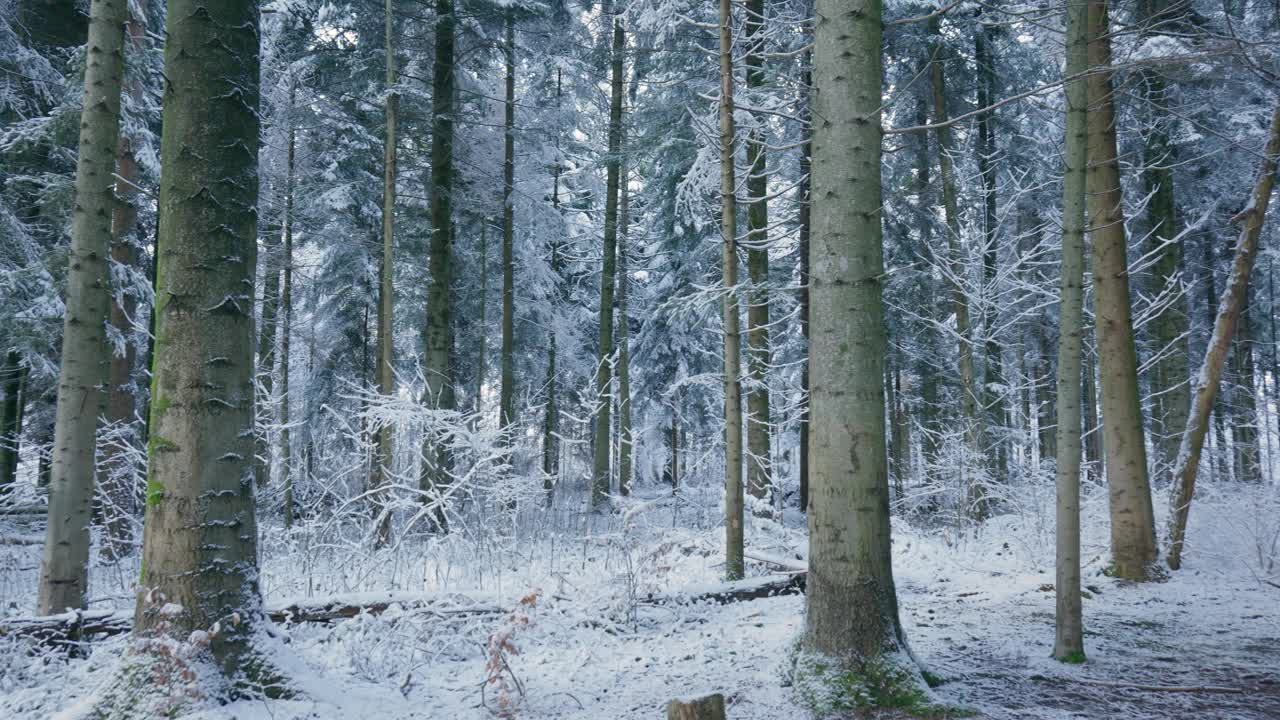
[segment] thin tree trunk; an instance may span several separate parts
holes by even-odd
[[[548,397],[544,418],[543,453],[543,478],[546,506],[551,507],[558,468],[559,448],[557,434],[559,430],[558,418],[557,357],[558,343],[556,330],[552,327],[549,334],[548,368],[546,381]],[[560,283],[562,269],[561,242],[557,235],[551,246],[551,264],[555,285],[552,291],[552,304],[558,306],[562,298]],[[556,139],[556,158],[554,168],[552,204],[557,216],[561,215],[560,189],[561,165],[559,134]],[[556,84],[556,95],[557,109],[560,108],[562,93],[561,69],[557,69]]]
[[[997,317],[992,304],[985,314],[985,375],[981,395],[986,415],[985,422],[991,435],[987,458],[997,478],[1008,477],[1008,444],[1005,429],[1008,423],[1008,397],[1004,387],[1003,359],[1000,345],[994,333]],[[996,158],[997,146],[992,126],[995,113],[989,112],[978,115],[978,146],[976,155],[983,196],[983,281],[988,293],[998,297],[996,282],[999,252],[998,238]],[[975,61],[978,73],[977,107],[988,107],[992,102],[996,87],[995,67],[990,48],[992,31],[989,25],[981,24],[975,32]],[[988,508],[978,508],[979,514],[985,514]]]
[[[720,92],[719,115],[720,173],[723,312],[725,475],[726,576],[729,580],[741,579],[744,573],[743,546],[743,457],[740,370],[741,357],[736,236],[737,232],[736,182],[734,160],[735,125],[734,120],[734,101],[732,0],[720,0],[719,11],[720,55]]]
[[[769,342],[769,296],[768,177],[765,127],[769,118],[757,112],[756,125],[747,136],[746,159],[749,170],[746,185],[748,209],[747,262],[751,289],[748,297],[747,330],[749,391],[747,398],[747,491],[757,500],[769,502],[772,489],[770,401],[768,374],[771,358]],[[746,89],[749,94],[759,90],[766,85],[764,25],[765,0],[747,0],[744,26],[747,48],[744,62],[746,73]],[[756,514],[769,515],[769,507],[757,503]]]
[[[1102,429],[1099,423],[1097,399],[1096,364],[1094,360],[1094,349],[1086,346],[1084,350],[1082,389],[1083,414],[1084,453],[1087,474],[1094,479],[1100,477],[1102,470]]]
[[[25,371],[20,354],[15,351],[9,351],[5,356],[4,364],[0,369],[0,393],[3,393],[3,400],[0,404],[0,501],[14,486],[19,457],[21,421],[25,400],[22,396],[22,388]]]
[[[514,253],[513,245],[514,231],[514,174],[515,58],[514,11],[509,9],[506,18],[506,89],[504,142],[503,241],[502,252],[503,274],[501,372],[499,427],[506,433],[514,419]],[[506,442],[512,441],[508,435]]]
[[[395,53],[393,0],[384,3],[385,83],[386,90],[381,252],[379,267],[379,282],[376,345],[376,371],[379,395],[389,397],[394,391],[394,372],[393,359],[394,345],[393,316],[394,300],[393,277],[394,245],[394,224],[397,172],[397,134],[399,95],[394,89],[397,83],[396,57]],[[384,547],[390,542],[391,520],[389,489],[393,450],[392,427],[385,425],[377,429],[377,449],[372,468],[373,476],[369,485],[377,490],[378,517],[374,547]]]
[[[282,465],[281,471],[284,487],[284,525],[287,530],[293,523],[294,485],[292,469],[292,451],[290,427],[291,418],[290,411],[290,353],[292,325],[293,247],[292,213],[294,204],[296,128],[292,116],[289,120],[284,218],[283,223],[283,269],[281,347],[280,367],[281,385],[280,412]],[[296,85],[291,85],[289,108],[291,115],[293,110]]]
[[[811,260],[812,498],[808,521],[810,542],[804,644],[810,649],[841,660],[861,662],[889,659],[907,647],[899,616],[890,555],[889,495],[885,438],[883,366],[887,348],[880,278],[883,274],[881,164],[881,3],[867,0],[817,0],[814,52],[813,117],[824,119],[813,127],[812,196],[824,200],[814,208]]]
[[[107,353],[105,326],[109,314],[110,292],[107,258],[112,239],[111,223],[114,204],[114,170],[118,144],[123,65],[124,28],[128,15],[127,3],[122,0],[92,0],[90,16],[67,287],[58,388],[47,528],[40,573],[38,609],[42,615],[85,607],[95,466],[95,435],[102,404],[103,360]]]
[[[257,535],[252,477],[253,427],[253,336],[252,291],[256,254],[257,165],[259,76],[258,5],[250,0],[231,0],[213,5],[192,0],[169,0],[165,55],[166,86],[161,154],[162,176],[159,205],[161,214],[157,340],[151,411],[153,417],[143,563],[134,627],[137,633],[167,631],[184,640],[193,632],[219,628],[210,636],[209,655],[223,672],[222,680],[204,679],[201,689],[219,700],[236,696],[235,678],[268,686],[267,695],[287,694],[264,657],[252,647],[263,613],[257,578]]]
[[[610,441],[614,339],[613,335],[620,176],[625,33],[621,19],[609,8],[609,21],[612,25],[610,117],[609,121],[605,211],[599,316],[598,352],[595,373],[595,411],[591,506],[598,510],[606,506],[610,489]]]
[[[622,496],[630,495],[633,478],[633,446],[630,374],[629,325],[627,310],[629,274],[627,259],[629,222],[629,197],[626,165],[624,161],[620,181],[620,193],[618,267],[618,319],[618,355],[617,374],[619,401],[619,455],[618,459],[619,491]]]
[[[1238,324],[1232,351],[1232,362],[1236,385],[1233,389],[1235,394],[1233,428],[1235,435],[1234,447],[1236,480],[1243,482],[1262,482],[1259,447],[1257,402],[1254,381],[1255,369],[1251,323],[1251,312],[1252,304],[1247,295]]]
[[[1111,545],[1115,575],[1132,580],[1148,580],[1157,553],[1139,390],[1128,277],[1127,249],[1117,148],[1111,72],[1101,70],[1088,76],[1089,102],[1088,122],[1089,164],[1087,175],[1089,230],[1092,239],[1093,277],[1096,318],[1095,334],[1099,351],[1103,420],[1103,445],[1111,511]],[[1111,63],[1106,0],[1091,0],[1089,7],[1089,67],[1106,69]]]
[[[129,288],[119,288],[113,294],[109,316],[110,326],[123,338],[123,347],[112,349],[108,372],[105,426],[130,435],[136,415],[136,391],[132,377],[136,359],[136,348],[131,338],[133,317],[136,310],[136,298]],[[136,513],[131,475],[124,466],[122,436],[104,446],[98,470],[103,525],[105,530],[103,553],[109,559],[115,559],[127,552],[131,539],[130,518]],[[129,139],[122,134],[118,141],[116,172],[119,178],[115,183],[116,201],[113,211],[111,257],[114,263],[127,267],[135,263],[136,253],[133,235],[137,228],[138,211],[134,203],[137,193],[138,165]],[[126,24],[126,36],[134,58],[140,55],[144,33],[139,19],[131,13]],[[141,100],[142,88],[136,79],[127,88],[134,101]]]
[[[810,441],[810,379],[811,375],[810,328],[810,303],[811,185],[810,171],[812,146],[810,129],[812,93],[811,52],[807,50],[803,56],[802,89],[803,96],[801,108],[802,124],[806,133],[799,160],[800,183],[798,188],[799,256],[800,306],[799,310],[802,336],[804,343],[805,360],[802,371],[802,393],[799,420],[799,509],[807,513],[809,505]]]
[[[1139,90],[1151,115],[1143,149],[1143,190],[1150,196],[1146,214],[1150,232],[1147,252],[1157,254],[1152,270],[1153,293],[1177,288],[1183,258],[1183,242],[1173,242],[1178,233],[1178,217],[1173,184],[1173,168],[1176,163],[1175,148],[1170,139],[1167,118],[1155,116],[1168,101],[1165,82],[1158,71],[1145,70],[1140,73]],[[1179,299],[1165,307],[1150,321],[1152,349],[1158,356],[1151,367],[1152,429],[1154,454],[1153,473],[1159,475],[1171,469],[1175,461],[1182,431],[1185,427],[1190,400],[1186,339],[1190,328],[1184,299]],[[1170,14],[1169,0],[1148,0],[1139,4],[1145,35],[1176,18]]]
[[[483,391],[484,379],[487,372],[487,321],[488,267],[487,240],[489,221],[489,217],[483,217],[481,221],[480,254],[480,268],[479,319],[477,365],[474,392],[475,402],[474,411],[478,419],[483,410]]]
[[[958,347],[962,419],[967,454],[972,458],[981,457],[983,428],[979,407],[979,393],[973,358],[973,341],[970,323],[968,298],[962,280],[967,274],[963,256],[962,232],[957,204],[957,192],[952,157],[954,150],[949,126],[941,126],[936,130],[944,212],[948,233],[948,249]],[[949,117],[947,108],[940,21],[935,17],[928,22],[933,40],[930,68],[935,119],[935,123],[945,123]],[[965,502],[972,517],[981,521],[984,513],[982,485],[970,478],[971,473],[962,468],[962,473],[968,480]]]
[[[1280,153],[1280,105],[1278,105],[1272,120],[1259,176],[1245,210],[1233,220],[1242,225],[1226,290],[1221,300],[1211,339],[1197,378],[1192,410],[1181,444],[1175,469],[1167,557],[1169,568],[1176,570],[1180,568],[1187,521],[1210,415],[1230,343],[1247,296],[1248,281],[1258,249],[1258,241],[1269,203]]]
[[[1088,11],[1086,5],[1066,3],[1067,53],[1066,75],[1075,79],[1068,82],[1063,197],[1060,327],[1057,382],[1056,483],[1056,602],[1054,658],[1068,662],[1081,662],[1084,658],[1080,563],[1081,392],[1084,289],[1084,233],[1085,229],[1088,103],[1087,82],[1081,75],[1087,69]]]
[[[450,368],[450,352],[453,344],[450,301],[452,237],[451,195],[453,186],[452,148],[454,136],[455,34],[456,19],[452,0],[436,0],[435,49],[432,86],[431,180],[429,187],[429,201],[432,229],[429,251],[430,282],[427,293],[427,312],[425,334],[426,401],[429,407],[450,411],[454,404]],[[450,483],[448,450],[439,438],[429,433],[423,440],[423,467],[421,488],[432,502],[442,502],[441,498]],[[447,516],[442,503],[435,511],[435,524],[440,531],[447,531]]]

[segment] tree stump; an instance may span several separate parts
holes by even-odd
[[[668,703],[667,710],[667,720],[726,720],[724,697],[720,694],[713,694],[708,696],[687,701],[679,700],[673,700]]]

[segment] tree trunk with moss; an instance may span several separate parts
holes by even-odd
[[[882,296],[883,256],[881,222],[881,6],[872,0],[818,0],[815,35],[813,117],[825,119],[813,127],[812,194],[824,202],[814,204],[811,246],[811,504],[808,520],[810,544],[806,595],[807,607],[804,645],[811,650],[860,667],[906,649],[891,566],[888,483],[885,438],[883,367],[887,347]]]
[[[719,0],[720,65],[719,138],[721,187],[721,239],[722,259],[724,391],[726,576],[730,580],[741,579],[744,573],[743,544],[744,517],[743,502],[743,454],[740,357],[741,353],[737,262],[736,182],[734,160],[735,123],[734,116],[732,0]]]
[[[38,611],[44,615],[85,607],[95,466],[95,436],[103,399],[104,362],[108,349],[105,333],[111,299],[107,257],[112,240],[116,154],[118,147],[123,65],[124,27],[129,13],[124,0],[92,0],[76,176],[70,252],[51,468],[48,520],[40,573]]]
[[[621,153],[625,34],[621,19],[610,6],[608,16],[612,29],[610,60],[610,78],[611,86],[606,165],[606,200],[603,237],[603,256],[598,324],[598,344],[595,374],[594,424],[591,506],[598,510],[606,507],[611,483],[611,392],[614,352],[614,315]]]
[[[1202,452],[1219,383],[1233,336],[1247,298],[1249,277],[1257,255],[1259,238],[1271,196],[1280,155],[1280,105],[1278,105],[1272,119],[1259,177],[1244,211],[1233,220],[1241,225],[1230,276],[1219,309],[1207,351],[1199,372],[1192,409],[1182,440],[1174,473],[1174,482],[1168,540],[1167,560],[1169,567],[1175,570],[1180,568],[1187,522]]]
[[[1088,66],[1087,41],[1087,6],[1066,3],[1067,51],[1066,75],[1071,78],[1066,87],[1065,167],[1063,185],[1062,247],[1056,418],[1056,601],[1054,657],[1060,661],[1077,662],[1084,658],[1080,564],[1080,523],[1082,338],[1084,331],[1084,242],[1086,199],[1086,168],[1088,161],[1088,94],[1086,80],[1081,76]]]
[[[232,0],[214,5],[191,0],[169,0],[165,52],[166,87],[161,148],[160,225],[156,341],[143,567],[134,626],[137,634],[164,632],[184,641],[195,631],[209,632],[209,656],[222,672],[221,685],[201,685],[218,699],[240,695],[244,683],[268,679],[267,661],[252,647],[256,626],[264,621],[257,581],[257,538],[253,473],[253,282],[256,257],[256,208],[258,203],[259,67],[258,6],[250,0]]]
[[[1092,264],[1103,427],[1102,439],[1110,501],[1112,557],[1116,576],[1132,580],[1148,580],[1157,553],[1137,371],[1137,363],[1131,309],[1125,225],[1117,148],[1113,82],[1107,67],[1112,63],[1106,0],[1089,2],[1089,30],[1088,63],[1096,72],[1088,76],[1088,152],[1087,189],[1089,228],[1092,241]]]
[[[451,205],[453,182],[452,146],[454,137],[455,39],[456,16],[453,0],[436,0],[435,43],[432,88],[431,176],[428,192],[432,230],[428,253],[430,280],[427,293],[425,343],[426,404],[440,410],[453,410],[454,400],[450,369],[450,355],[453,343],[451,319],[452,243],[453,235]],[[439,500],[450,484],[448,449],[440,439],[429,434],[423,441],[423,467],[420,485],[430,502]],[[447,530],[447,517],[442,503],[433,515],[437,530]]]
[[[746,140],[746,159],[749,174],[746,179],[748,232],[745,240],[750,290],[748,298],[747,329],[749,391],[747,397],[747,450],[746,473],[747,491],[759,501],[769,502],[772,489],[770,402],[768,371],[771,361],[769,342],[769,247],[768,178],[765,127],[769,119],[764,113],[756,113],[755,123]],[[747,0],[744,28],[747,47],[744,61],[746,72],[746,89],[749,94],[763,90],[766,85],[764,31],[765,0]],[[767,507],[757,506],[757,514],[768,514]]]

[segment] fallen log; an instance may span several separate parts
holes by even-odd
[[[321,602],[299,601],[268,609],[266,615],[277,624],[323,623],[353,618],[365,614],[375,616],[382,614],[394,606],[441,615],[456,616],[498,614],[505,612],[503,608],[488,605],[431,607],[440,604],[438,600],[382,593],[345,599],[336,598]],[[31,638],[42,644],[67,645],[109,637],[129,632],[132,626],[133,612],[125,610],[91,610],[62,613],[57,615],[0,620],[0,637],[14,636]],[[372,600],[380,594],[386,599]]]
[[[783,595],[802,594],[805,590],[806,572],[795,572],[782,576],[766,576],[726,582],[716,585],[693,589],[684,593],[650,593],[644,602],[649,604],[684,604],[707,601],[722,604],[755,600]]]

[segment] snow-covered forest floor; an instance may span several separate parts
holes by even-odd
[[[275,654],[304,692],[296,701],[244,702],[203,712],[205,718],[488,718],[500,712],[504,694],[517,718],[658,718],[669,698],[723,691],[730,719],[803,717],[785,683],[791,646],[802,626],[803,596],[793,595],[726,604],[671,601],[715,587],[724,568],[716,491],[686,490],[676,502],[655,488],[647,496],[626,501],[624,513],[597,519],[574,512],[537,512],[540,522],[516,520],[516,532],[456,533],[445,540],[420,536],[373,555],[326,538],[316,524],[290,533],[271,523],[264,529],[262,582],[269,608],[330,596],[347,602],[402,601],[378,616],[288,626]],[[934,690],[937,702],[988,718],[1280,718],[1280,507],[1274,488],[1208,486],[1194,507],[1185,569],[1163,583],[1135,586],[1104,576],[1107,543],[1106,494],[1091,486],[1084,507],[1086,665],[1062,665],[1050,659],[1054,614],[1051,488],[1041,486],[975,533],[894,520],[894,565],[905,629],[919,661],[946,681]],[[129,641],[120,636],[93,643],[86,658],[68,658],[14,638],[0,638],[0,718],[47,718],[75,707],[111,677]],[[778,563],[804,564],[803,518],[789,512],[781,524],[755,518],[749,524],[747,543],[752,575],[778,574]],[[5,616],[31,614],[40,546],[9,543],[0,548],[0,588]],[[94,568],[94,607],[130,607],[129,585],[137,575],[136,561]],[[508,637],[519,654],[505,653],[496,682],[487,683],[493,636]],[[9,520],[0,535],[20,539],[34,532]],[[537,593],[531,608],[519,601]]]

